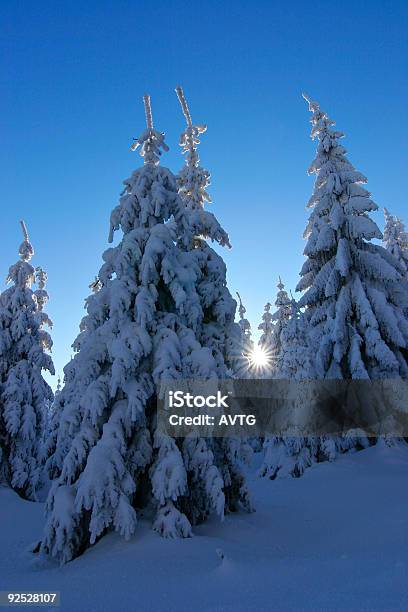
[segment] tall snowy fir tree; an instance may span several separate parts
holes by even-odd
[[[407,356],[408,322],[403,312],[408,303],[407,285],[403,281],[400,268],[394,258],[381,246],[372,242],[374,238],[381,239],[383,235],[368,214],[378,208],[363,185],[368,181],[346,158],[346,151],[339,141],[344,135],[331,127],[335,124],[316,102],[305,96],[312,114],[312,138],[318,138],[317,154],[309,169],[309,174],[316,173],[315,189],[308,205],[312,210],[305,233],[307,241],[304,253],[307,258],[301,270],[301,279],[296,290],[305,292],[298,303],[306,312],[311,355],[315,356],[314,363],[317,379],[375,379],[408,377]],[[321,440],[321,455],[333,458],[337,450],[343,450],[344,438]]]
[[[383,238],[383,243],[385,247],[397,260],[400,265],[402,273],[408,281],[408,234],[406,231],[404,223],[398,218],[390,214],[388,210],[384,207],[385,222],[385,226]]]
[[[21,222],[24,238],[19,250],[20,260],[9,269],[7,280],[12,285],[0,295],[0,474],[2,479],[24,498],[35,499],[41,476],[40,450],[43,430],[46,426],[47,414],[53,398],[52,390],[43,377],[45,370],[54,375],[52,359],[48,353],[52,346],[51,337],[44,327],[53,325],[43,309],[49,297],[45,289],[46,275],[42,269],[35,270],[29,262],[34,253],[24,222]],[[38,286],[34,292],[33,285],[37,280]]]
[[[87,314],[82,321],[80,333],[74,344],[75,354],[64,370],[65,383],[55,402],[59,425],[49,449],[47,468],[54,480],[47,503],[47,519],[41,549],[64,563],[77,556],[109,530],[116,530],[128,539],[135,531],[138,508],[154,513],[153,528],[166,537],[191,536],[191,525],[203,520],[211,513],[224,514],[240,505],[249,506],[248,494],[239,463],[239,447],[224,440],[214,441],[199,438],[176,440],[156,430],[157,387],[163,381],[198,378],[226,377],[228,366],[225,349],[230,331],[234,327],[235,303],[226,287],[224,262],[208,245],[205,238],[216,240],[221,245],[228,245],[228,237],[215,218],[201,207],[198,192],[187,183],[199,172],[194,156],[200,129],[190,124],[184,132],[184,147],[187,153],[186,171],[180,174],[178,182],[172,173],[159,165],[161,150],[167,150],[163,134],[154,129],[149,96],[144,96],[147,126],[132,148],[139,148],[145,164],[127,179],[119,204],[111,214],[110,242],[118,229],[124,232],[118,245],[105,251],[95,287],[86,301]]]
[[[370,241],[374,238],[382,239],[381,233],[367,213],[378,209],[363,186],[367,179],[354,169],[345,156],[346,151],[339,143],[342,133],[330,128],[334,124],[316,103],[307,98],[312,114],[312,138],[318,137],[317,155],[308,172],[317,174],[315,189],[309,204],[312,211],[306,231],[307,244],[305,250],[307,260],[303,266],[297,290],[305,292],[299,303],[307,312],[313,346],[316,350],[316,368],[318,377],[352,379],[406,377],[408,373],[407,358],[408,323],[402,311],[408,301],[407,287],[394,260],[383,247]]]

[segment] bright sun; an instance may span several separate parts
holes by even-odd
[[[256,346],[253,350],[249,356],[250,365],[257,368],[263,368],[269,365],[270,361],[269,357],[266,351],[262,347]]]

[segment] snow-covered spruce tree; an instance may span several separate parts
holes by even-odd
[[[237,292],[237,296],[239,301],[238,313],[240,318],[238,322],[238,326],[239,332],[233,340],[231,344],[232,366],[232,374],[237,379],[256,379],[258,376],[258,370],[256,362],[256,355],[254,352],[254,343],[252,338],[250,321],[245,317],[246,309],[242,302],[241,295]],[[249,449],[244,454],[249,461],[253,451],[258,452],[262,450],[263,440],[260,436],[254,436],[247,439]]]
[[[407,353],[408,323],[404,313],[408,300],[408,292],[395,259],[381,246],[372,242],[373,238],[382,239],[381,232],[368,214],[378,208],[363,185],[368,181],[346,158],[346,151],[339,141],[343,134],[331,128],[334,123],[317,103],[304,96],[312,113],[312,138],[318,138],[317,154],[309,169],[309,174],[316,173],[315,189],[308,205],[312,210],[305,233],[307,241],[304,253],[307,259],[302,268],[297,290],[305,292],[299,302],[299,306],[306,309],[311,355],[315,356],[314,365],[317,379],[377,379],[408,376]],[[320,446],[320,458],[334,458],[337,450],[344,450],[345,439],[350,445],[350,438],[322,438]],[[355,445],[366,444],[358,438]]]
[[[273,326],[269,348],[270,352],[270,356],[273,366],[274,377],[282,377],[276,371],[278,360],[282,350],[282,343],[281,336],[290,319],[292,311],[291,301],[285,289],[280,277],[277,285],[278,289],[277,296],[275,302],[276,310],[272,315],[271,319]]]
[[[266,349],[270,347],[271,339],[273,332],[273,326],[271,310],[271,303],[267,302],[264,308],[264,312],[262,316],[262,320],[258,327],[262,332],[261,336],[259,340],[259,345]]]
[[[264,311],[261,322],[258,327],[262,332],[258,342],[256,360],[258,361],[257,370],[258,376],[262,378],[271,378],[273,369],[272,354],[272,342],[274,329],[274,325],[272,320],[271,303],[267,302],[264,307]]]
[[[384,207],[385,225],[383,237],[383,243],[386,249],[395,257],[399,264],[403,275],[408,279],[408,234],[406,231],[404,223],[398,218],[390,214],[388,210]]]
[[[240,318],[238,322],[239,333],[237,335],[233,348],[232,354],[233,358],[232,369],[234,377],[238,379],[247,379],[254,378],[255,374],[252,357],[254,348],[254,343],[252,339],[250,321],[245,317],[246,309],[242,302],[241,296],[237,293],[239,304],[238,312]]]
[[[280,349],[276,361],[276,376],[281,379],[290,380],[307,380],[313,378],[313,372],[311,356],[307,349],[307,326],[304,314],[299,309],[298,305],[293,298],[287,307],[290,311],[282,327],[280,337]]]
[[[53,398],[52,390],[43,377],[43,370],[55,374],[51,356],[46,352],[51,350],[52,341],[44,326],[51,327],[52,323],[43,308],[49,298],[45,290],[46,274],[38,267],[36,271],[29,263],[34,253],[25,224],[21,221],[24,236],[24,240],[19,249],[20,260],[9,269],[7,281],[13,285],[0,295],[0,472],[4,481],[8,484],[22,497],[28,499],[35,499],[41,476],[40,447],[48,410]],[[38,287],[34,292],[32,287],[37,280]]]
[[[281,323],[281,331],[279,341],[279,352],[276,357],[274,368],[274,377],[281,380],[294,381],[293,392],[288,394],[288,402],[293,413],[288,414],[287,430],[282,435],[268,436],[264,443],[264,458],[258,475],[271,479],[288,476],[298,477],[302,475],[307,467],[311,465],[315,458],[316,442],[313,438],[303,435],[298,426],[306,422],[305,413],[308,408],[308,398],[296,384],[300,381],[305,381],[313,378],[313,371],[307,341],[307,332],[304,315],[300,313],[295,300],[291,300],[288,307],[285,297],[285,310],[291,310]]]
[[[147,127],[132,148],[140,146],[144,164],[127,179],[119,204],[111,214],[110,242],[115,231],[122,229],[123,235],[118,245],[105,251],[97,282],[86,302],[87,313],[81,324],[81,331],[74,344],[75,354],[64,370],[65,384],[56,401],[59,424],[46,466],[54,480],[47,503],[47,518],[41,550],[65,562],[77,556],[109,530],[116,530],[128,539],[135,531],[138,508],[155,511],[154,528],[166,537],[191,536],[191,524],[204,519],[210,511],[222,515],[248,499],[245,484],[239,469],[236,449],[218,444],[214,450],[205,439],[194,439],[190,445],[162,434],[156,428],[156,389],[160,381],[224,376],[227,368],[223,355],[229,325],[233,325],[235,304],[225,286],[225,268],[221,259],[201,253],[195,237],[199,234],[217,238],[221,244],[228,244],[228,237],[215,220],[202,211],[202,218],[180,198],[175,177],[168,169],[159,166],[161,149],[167,150],[163,134],[153,128],[149,96],[144,97]],[[203,262],[207,258],[213,279],[206,281]]]

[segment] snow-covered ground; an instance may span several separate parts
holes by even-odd
[[[288,479],[271,482],[253,478],[252,486],[257,510],[253,515],[231,515],[221,524],[213,521],[195,530],[195,538],[183,540],[163,540],[142,522],[132,540],[126,543],[115,533],[105,537],[81,557],[63,567],[41,562],[27,550],[30,543],[40,536],[43,520],[43,505],[21,501],[11,490],[0,489],[0,590],[59,590],[61,594],[61,610],[72,612],[108,611],[112,612],[155,611],[200,612],[282,610],[408,610],[408,447],[391,448],[377,446],[362,452],[343,456],[336,463],[315,465],[300,479]]]

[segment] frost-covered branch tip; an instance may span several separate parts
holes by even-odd
[[[313,125],[310,136],[313,141],[316,137],[320,141],[324,140],[327,136],[330,138],[338,139],[344,136],[344,133],[336,130],[329,133],[328,131],[330,127],[335,125],[335,121],[332,120],[325,111],[321,109],[319,103],[312,100],[308,94],[302,92],[302,96],[308,104],[308,108],[312,115],[310,122]],[[316,172],[311,166],[309,174],[310,173]],[[326,146],[328,146],[326,142]]]
[[[187,125],[190,127],[192,126],[192,121],[190,113],[187,102],[185,98],[183,89],[179,84],[175,89],[178,98],[184,115],[186,120]]]
[[[30,243],[27,228],[24,221],[20,219],[20,224],[22,228],[24,239],[23,243],[19,246],[19,252],[20,256],[23,261],[29,261],[32,257],[34,253],[33,247]]]
[[[182,148],[183,154],[186,154],[186,165],[190,168],[197,168],[199,163],[199,158],[196,146],[200,144],[200,135],[206,131],[207,127],[206,125],[193,125],[190,112],[184,94],[184,92],[181,86],[177,86],[175,90],[179,100],[181,108],[186,120],[187,126],[181,134],[179,143]],[[207,185],[209,174],[205,181]],[[210,201],[206,196],[207,201]]]
[[[309,111],[314,113],[320,109],[320,107],[318,103],[312,100],[310,96],[304,92],[303,91],[302,96],[309,106]]]
[[[149,164],[158,165],[161,153],[161,149],[168,152],[169,148],[164,141],[165,134],[154,129],[153,125],[153,121],[151,108],[150,95],[146,94],[143,97],[146,120],[147,127],[131,146],[131,150],[134,151],[140,146],[141,147],[140,154],[144,159],[144,164]]]
[[[147,129],[152,130],[153,128],[153,121],[151,108],[150,95],[146,93],[143,97],[146,119]]]
[[[22,228],[24,239],[27,242],[29,242],[29,237],[26,225],[24,221],[25,220],[20,220],[20,224]]]
[[[243,319],[246,312],[246,309],[243,304],[242,301],[240,294],[237,291],[236,294],[238,296],[239,302],[239,310],[238,308],[239,314],[241,319]]]
[[[187,128],[183,134],[182,139],[184,134],[193,135],[197,136],[203,133],[207,130],[207,126],[204,124],[197,125],[193,125],[191,116],[187,102],[182,87],[178,85],[175,89],[177,95],[184,115],[187,123]],[[199,144],[199,140],[196,140],[195,144]]]

